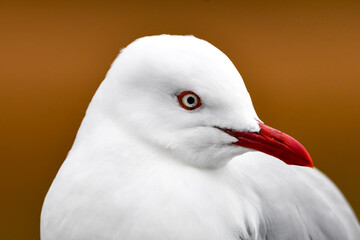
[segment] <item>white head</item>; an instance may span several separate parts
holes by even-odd
[[[259,132],[260,128],[258,120],[249,95],[242,79],[236,68],[226,55],[209,43],[191,36],[179,36],[161,35],[141,38],[135,41],[123,50],[114,62],[88,110],[102,109],[101,114],[105,114],[121,127],[128,129],[136,136],[172,154],[176,159],[198,167],[219,167],[224,165],[234,156],[247,152],[249,148],[231,144],[238,139],[220,129],[231,129],[241,132]],[[181,100],[185,101],[187,91],[195,93],[189,104],[198,96],[201,103],[194,110],[185,109]]]

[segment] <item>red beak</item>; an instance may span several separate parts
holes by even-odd
[[[258,132],[238,132],[234,130],[222,129],[227,133],[232,136],[238,139],[238,141],[232,144],[260,151],[273,156],[283,161],[288,164],[293,165],[298,165],[302,166],[313,167],[313,163],[311,158],[309,154],[303,146],[297,141],[293,138],[288,135],[266,125],[259,121],[260,131]]]

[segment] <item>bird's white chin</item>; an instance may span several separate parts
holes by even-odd
[[[229,161],[235,157],[243,154],[250,151],[250,149],[245,148],[237,146],[229,145],[222,146],[218,145],[214,145],[202,150],[194,151],[189,151],[189,150],[185,152],[180,150],[175,150],[174,152],[179,160],[188,164],[195,167],[202,168],[220,168],[225,166]]]
[[[241,155],[247,152],[249,152],[249,149],[241,147],[229,145],[225,146],[214,146],[207,149],[206,151],[197,153],[197,157],[195,158],[187,158],[185,161],[194,166],[200,168],[207,168],[211,169],[224,167],[227,163],[237,156]]]
[[[172,131],[173,135],[170,137],[164,137],[167,134],[163,134],[163,139],[158,139],[158,144],[174,155],[177,160],[189,165],[200,168],[220,168],[224,166],[233,158],[249,151],[249,149],[231,144],[237,140],[233,137],[216,128],[207,126],[208,127],[202,127],[190,128],[186,130],[177,131]]]

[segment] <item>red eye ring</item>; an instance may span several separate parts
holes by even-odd
[[[191,91],[184,91],[178,95],[178,101],[181,107],[187,110],[193,110],[199,108],[202,104],[200,97],[195,93]]]

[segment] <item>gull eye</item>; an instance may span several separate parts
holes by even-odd
[[[180,106],[187,110],[193,110],[200,107],[202,105],[200,97],[198,95],[191,91],[184,91],[178,95],[178,99]]]

